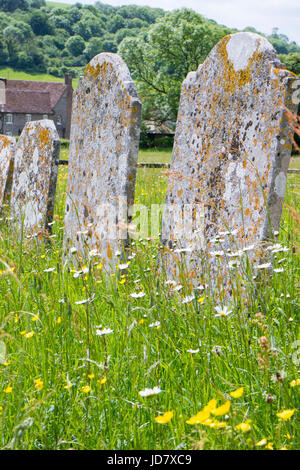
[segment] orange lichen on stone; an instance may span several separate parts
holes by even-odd
[[[51,135],[49,130],[47,129],[42,129],[39,134],[39,136],[40,144],[42,148],[50,144],[51,140]]]

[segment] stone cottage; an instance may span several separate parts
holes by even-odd
[[[70,138],[70,132],[73,88],[72,85],[72,75],[66,72],[64,83],[47,82],[39,81],[12,80],[0,78],[0,134],[11,136],[19,136],[27,122],[45,119],[50,119],[54,121],[60,138]]]

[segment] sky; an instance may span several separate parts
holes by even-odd
[[[273,27],[278,27],[280,33],[287,35],[289,39],[295,41],[300,45],[300,0],[102,0],[102,2],[114,6],[133,4],[143,6],[159,7],[168,10],[184,7],[190,8],[207,17],[215,20],[219,23],[233,28],[242,29],[248,26],[253,26],[259,31],[266,34],[271,34]],[[57,2],[73,4],[79,2],[83,4],[94,4],[96,0],[54,0]]]

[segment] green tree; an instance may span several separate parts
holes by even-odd
[[[48,14],[39,10],[35,10],[31,15],[29,22],[33,31],[36,35],[49,35],[53,34],[53,27],[49,20]]]
[[[90,61],[93,57],[102,52],[103,48],[103,42],[101,38],[91,38],[86,45],[86,47],[84,51],[84,55],[85,55],[88,61]]]
[[[150,27],[147,33],[142,33],[136,38],[128,38],[123,40],[119,47],[119,52],[127,63],[138,85],[139,94],[143,101],[143,115],[146,120],[150,118],[160,122],[176,119],[182,82],[189,71],[196,70],[206,57],[215,44],[223,37],[231,32],[229,29],[212,23],[191,10],[183,9],[169,13]]]
[[[0,0],[0,10],[6,11],[9,12],[14,12],[16,9],[27,10],[28,6],[28,4],[27,0]]]
[[[282,62],[286,65],[287,69],[291,71],[300,77],[300,52],[291,52],[293,53],[279,55]]]
[[[66,43],[66,48],[70,54],[76,57],[82,54],[85,48],[85,42],[82,38],[81,36],[74,36],[70,38],[69,38],[67,42]]]

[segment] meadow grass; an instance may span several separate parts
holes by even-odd
[[[19,80],[40,81],[53,82],[64,83],[64,78],[60,78],[46,73],[29,73],[21,71],[15,70],[9,67],[0,67],[0,77],[12,80]],[[77,89],[79,78],[73,78],[73,89]]]
[[[0,228],[0,256],[2,260],[0,283],[0,338],[2,342],[0,372],[0,448],[13,449],[299,449],[299,436],[297,424],[299,399],[299,343],[297,291],[299,287],[299,254],[297,216],[295,212],[299,205],[299,175],[290,175],[278,241],[285,249],[274,254],[274,266],[282,271],[268,274],[263,270],[255,294],[231,306],[232,312],[229,316],[215,317],[218,302],[210,292],[195,291],[195,299],[185,304],[183,300],[192,293],[188,285],[176,293],[157,268],[157,259],[160,248],[159,241],[135,240],[130,249],[132,257],[127,271],[118,269],[109,276],[104,275],[100,259],[80,260],[74,252],[74,263],[65,264],[62,260],[63,229],[67,168],[60,166],[53,230],[54,238],[46,239],[41,232],[36,238],[19,237],[4,216]],[[164,203],[167,181],[160,169],[138,169],[135,202],[147,205],[156,202]],[[162,392],[143,398],[138,392],[158,386]],[[149,151],[140,154],[140,162],[153,157]],[[130,294],[144,292],[144,297],[133,298]],[[171,157],[164,152],[159,156],[163,160]],[[205,412],[209,419],[200,424]],[[88,299],[93,301],[81,304],[75,303]],[[154,419],[162,416],[163,425]],[[229,394],[237,389],[236,398]],[[81,266],[83,274],[76,273]]]

